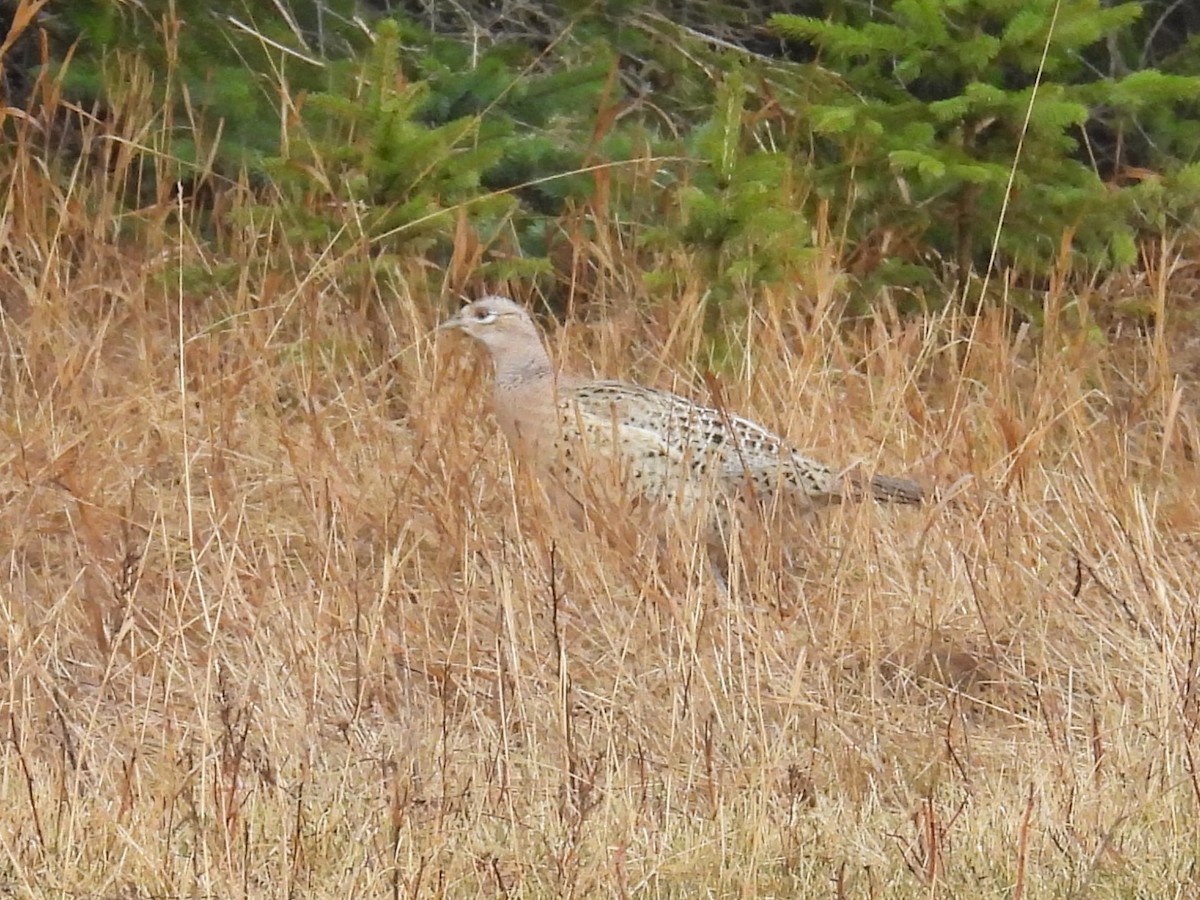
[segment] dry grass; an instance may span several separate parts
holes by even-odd
[[[1035,340],[993,314],[835,327],[837,254],[806,288],[746,298],[755,312],[739,336],[744,365],[718,378],[726,403],[778,428],[822,459],[914,475],[955,495],[919,510],[851,506],[821,513],[788,537],[749,533],[735,551],[732,592],[721,594],[686,541],[666,548],[561,529],[512,467],[486,413],[486,372],[462,343],[429,341],[426,331],[453,300],[422,295],[424,263],[365,286],[345,276],[345,260],[291,254],[273,223],[203,239],[178,217],[169,196],[133,213],[118,212],[128,165],[117,151],[64,172],[36,128],[17,122],[23,142],[7,155],[0,244],[0,560],[0,728],[0,893],[17,896],[1089,896],[1189,896],[1197,860],[1197,680],[1200,670],[1194,408],[1162,336],[1117,336],[1105,345],[1054,324]],[[566,363],[703,395],[700,285],[678,263],[684,290],[666,301],[601,291],[552,341]],[[199,293],[179,278],[233,261],[239,276]],[[1166,309],[1171,281],[1149,264],[1147,298]],[[118,148],[95,122],[82,128],[83,146]],[[636,286],[637,272],[609,255],[601,268]],[[1056,290],[1046,304],[1105,303]]]

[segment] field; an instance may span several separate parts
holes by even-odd
[[[385,272],[362,267],[368,253],[293,253],[275,222],[202,234],[167,187],[129,213],[114,171],[84,157],[64,172],[29,128],[0,173],[0,424],[0,729],[0,894],[22,897],[439,896],[1190,897],[1196,892],[1200,675],[1197,440],[1191,324],[1172,300],[1195,292],[1194,275],[1165,247],[1127,279],[1082,287],[1053,282],[1041,296],[1045,320],[1032,329],[999,308],[899,317],[885,295],[871,318],[845,319],[841,251],[830,241],[802,285],[740,297],[750,312],[727,336],[722,365],[709,366],[703,281],[678,260],[680,289],[668,299],[637,290],[639,263],[604,240],[573,250],[603,263],[564,317],[540,316],[562,366],[672,389],[755,417],[822,461],[917,478],[937,495],[920,509],[844,504],[771,531],[746,532],[731,550],[729,591],[715,584],[702,549],[684,536],[665,542],[614,519],[602,535],[559,523],[510,456],[488,413],[487,360],[463,338],[431,333],[472,285],[470,246],[459,246],[440,290],[428,288],[433,261],[415,257]],[[1154,315],[1125,319],[1110,312],[1130,297]],[[224,203],[248,203],[248,191],[231,188]]]

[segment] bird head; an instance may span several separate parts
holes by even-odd
[[[519,341],[524,341],[531,337],[537,340],[537,331],[527,312],[519,305],[510,299],[499,296],[487,296],[469,303],[453,316],[440,324],[438,330],[460,330],[482,343],[494,352]]]
[[[456,314],[439,325],[438,331],[460,330],[480,342],[489,350],[499,374],[522,375],[532,372],[540,372],[549,368],[549,361],[535,325],[527,312],[518,304],[507,298],[499,296],[487,296],[467,304]]]

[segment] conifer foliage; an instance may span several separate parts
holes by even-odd
[[[824,17],[777,14],[770,23],[787,40],[815,49],[817,63],[841,75],[841,88],[807,111],[816,148],[814,173],[824,191],[855,209],[850,225],[862,240],[875,230],[901,236],[896,245],[946,254],[963,273],[987,265],[997,231],[1001,262],[1035,272],[1056,263],[1065,233],[1092,266],[1124,265],[1134,260],[1136,233],[1152,219],[1183,212],[1198,199],[1194,161],[1164,154],[1149,162],[1160,170],[1146,185],[1130,180],[1124,158],[1096,159],[1099,129],[1123,130],[1152,149],[1147,123],[1170,121],[1175,146],[1196,139],[1200,78],[1145,70],[1106,79],[1085,63],[1088,49],[1134,24],[1142,10],[1138,3],[1103,5],[1096,0],[901,0],[878,4],[827,3]]]
[[[1194,225],[1200,194],[1200,56],[1184,46],[1145,65],[1143,3],[1093,0],[889,0],[868,4],[829,0],[806,4],[812,15],[775,13],[768,22],[781,41],[773,53],[758,32],[754,51],[723,37],[711,40],[642,4],[531,6],[548,28],[544,42],[493,32],[438,34],[398,15],[374,15],[349,0],[281,0],[267,8],[244,0],[144,0],[136,5],[64,0],[47,24],[64,36],[55,77],[80,108],[119,108],[131,85],[153,84],[162,121],[136,149],[154,158],[153,172],[173,182],[216,175],[255,187],[254,201],[235,216],[282,223],[289,245],[322,249],[367,245],[373,255],[410,252],[443,262],[465,223],[474,233],[480,275],[498,278],[553,274],[556,242],[572,245],[597,224],[620,231],[630,252],[670,253],[691,271],[701,270],[717,303],[762,285],[804,281],[816,232],[831,228],[865,299],[878,284],[932,286],[948,270],[960,278],[994,263],[1033,277],[1054,269],[1090,272],[1128,265],[1146,237]],[[647,287],[669,289],[674,274],[647,271]]]

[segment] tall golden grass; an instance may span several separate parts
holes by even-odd
[[[740,364],[717,375],[723,403],[774,427],[818,458],[918,477],[945,497],[916,510],[864,505],[827,509],[789,534],[748,534],[732,549],[730,591],[714,586],[701,551],[683,543],[638,555],[639,534],[615,540],[555,525],[488,421],[486,364],[466,345],[429,336],[454,297],[428,293],[427,260],[413,259],[371,282],[348,276],[350,260],[291,249],[274,220],[200,235],[167,186],[130,211],[133,148],[155,147],[172,123],[146,104],[133,79],[127,107],[101,120],[80,113],[68,153],[47,123],[65,112],[51,82],[10,129],[17,139],[3,154],[0,259],[0,730],[0,893],[20,897],[329,896],[1189,896],[1197,861],[1199,651],[1195,402],[1171,296],[1187,278],[1163,250],[1130,288],[1159,312],[1154,331],[1100,327],[1088,310],[1112,308],[1114,287],[1050,288],[1044,330],[1017,329],[1002,310],[899,320],[883,297],[872,319],[842,323],[839,248],[829,243],[805,284],[741,297],[751,314],[731,341]],[[563,365],[676,389],[706,400],[702,283],[684,259],[662,259],[681,287],[671,298],[650,296],[615,234],[572,248],[605,274],[549,341]],[[230,185],[220,201],[237,210],[248,191]]]

